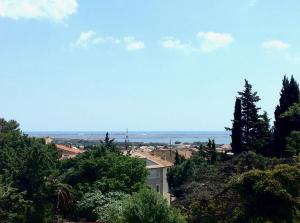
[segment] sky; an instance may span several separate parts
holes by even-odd
[[[273,118],[274,109],[278,102],[283,74],[292,75],[300,82],[300,31],[299,27],[300,15],[300,2],[296,0],[279,1],[269,0],[163,0],[142,1],[138,0],[112,0],[108,1],[88,0],[0,0],[0,117],[17,120],[24,131],[93,131],[134,130],[203,131],[224,130],[225,126],[231,126],[234,103],[238,91],[242,90],[245,77],[262,98],[258,105]]]

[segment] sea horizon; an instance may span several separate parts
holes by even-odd
[[[173,143],[178,142],[185,143],[202,142],[206,142],[210,139],[214,139],[217,144],[229,144],[231,141],[230,136],[230,132],[226,131],[142,131],[136,130],[138,131],[128,131],[128,137],[131,142],[156,143]],[[64,138],[67,139],[99,140],[105,137],[106,132],[109,132],[111,138],[113,138],[118,142],[124,141],[127,134],[126,131],[25,131],[24,133],[30,136],[41,137],[48,137],[60,139]]]

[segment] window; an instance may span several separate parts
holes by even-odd
[[[156,191],[159,192],[160,192],[160,188],[159,185],[156,185]]]

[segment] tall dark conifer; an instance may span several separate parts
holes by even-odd
[[[240,98],[236,98],[235,104],[234,115],[234,119],[231,121],[233,122],[232,129],[230,129],[232,133],[231,136],[232,140],[231,147],[232,145],[232,150],[234,153],[235,154],[241,153],[243,151],[242,144],[242,127],[241,118],[242,120],[241,113],[241,102]]]
[[[279,105],[276,107],[274,115],[275,115],[274,130],[274,141],[273,146],[274,150],[273,151],[273,155],[279,156],[283,156],[284,155],[284,151],[286,147],[286,137],[288,137],[292,131],[290,123],[288,118],[282,116],[288,109],[290,107],[295,103],[299,101],[299,87],[293,76],[291,78],[289,82],[289,80],[285,75],[282,84],[282,89],[280,95]]]
[[[252,92],[252,85],[246,80],[245,79],[244,91],[237,93],[240,95],[241,105],[241,112],[242,134],[242,146],[243,150],[249,151],[250,150],[256,150],[256,141],[258,137],[258,126],[259,118],[258,111],[261,109],[256,106],[256,104],[260,99],[258,95],[257,97],[257,92]]]
[[[212,143],[210,154],[210,160],[211,164],[214,164],[217,160],[217,154],[215,141],[213,138]]]
[[[207,144],[207,148],[210,149],[211,149],[212,145],[212,143],[211,139],[209,139]]]

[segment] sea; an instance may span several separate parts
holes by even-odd
[[[217,144],[230,144],[231,141],[230,132],[226,131],[128,131],[128,137],[130,142],[156,143],[170,143],[174,144],[176,142],[186,143],[201,142],[206,142],[210,139],[214,139]],[[95,140],[99,140],[104,138],[106,133],[105,131],[36,131],[32,132],[24,132],[30,136],[39,137],[49,137],[59,139],[72,139]],[[111,138],[113,138],[119,142],[124,142],[127,134],[126,131],[111,131],[109,133]]]

